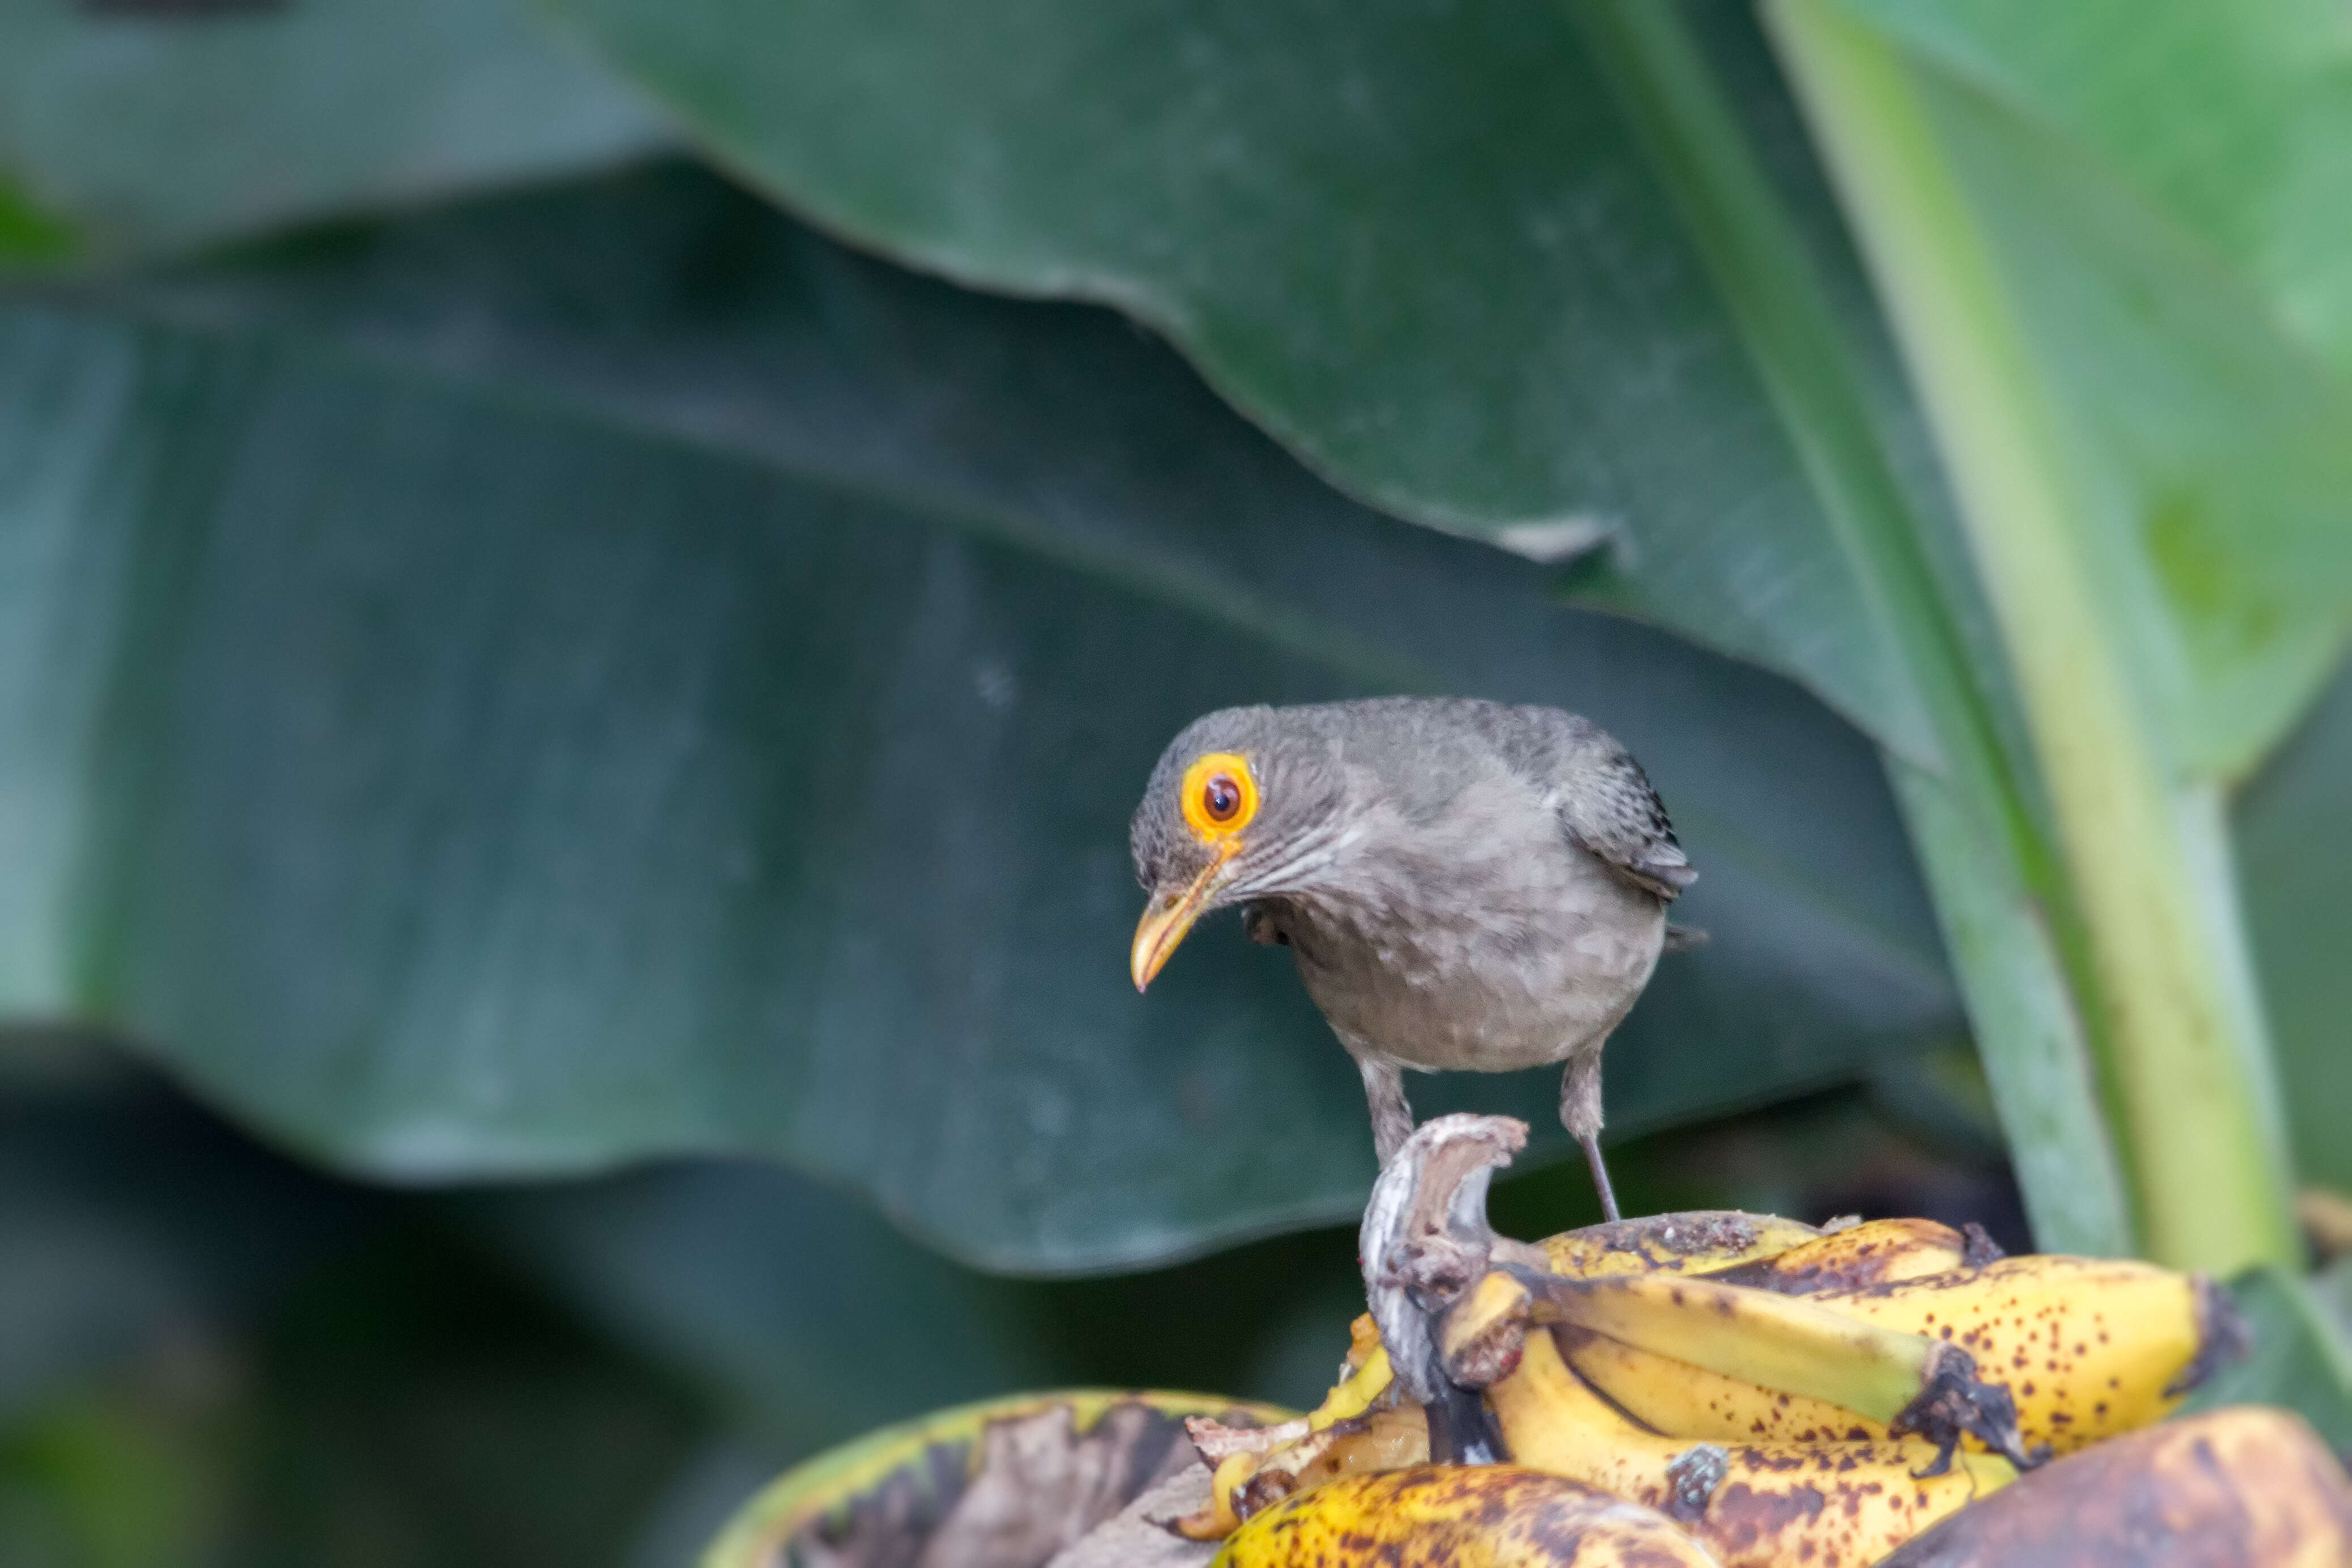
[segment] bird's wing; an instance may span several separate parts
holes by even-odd
[[[1637,762],[1614,739],[1585,720],[1551,710],[1519,710],[1532,718],[1542,715],[1541,735],[1525,737],[1535,743],[1519,752],[1522,764],[1532,763],[1545,783],[1569,841],[1595,857],[1617,879],[1671,901],[1697,878],[1675,837],[1664,805]]]
[[[1636,763],[1621,750],[1616,760],[1622,765],[1601,773],[1590,773],[1561,791],[1557,805],[1569,840],[1596,857],[1618,879],[1671,900],[1697,878],[1674,835],[1665,809]]]

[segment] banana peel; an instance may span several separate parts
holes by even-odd
[[[1610,1563],[1754,1568],[1967,1568],[2118,1563],[2121,1568],[2307,1568],[2352,1563],[2352,1479],[2297,1418],[2250,1406],[2151,1426],[2244,1337],[2226,1294],[2205,1282],[2134,1263],[2052,1257],[2003,1258],[1979,1236],[1919,1220],[1808,1226],[1727,1211],[1613,1223],[1529,1246],[1493,1235],[1483,1217],[1486,1185],[1525,1138],[1518,1122],[1454,1116],[1424,1126],[1383,1172],[1362,1232],[1369,1314],[1354,1322],[1339,1381],[1308,1415],[1241,1410],[1219,1419],[1172,1396],[1073,1395],[956,1414],[810,1468],[748,1511],[710,1562],[766,1561],[786,1539],[849,1546],[864,1529],[892,1561],[915,1561],[914,1528],[940,1534],[1017,1519],[1038,1542],[1083,1534],[1089,1568],[1132,1561],[1199,1568],[1212,1552],[1231,1568],[1477,1568]],[[964,1561],[981,1546],[932,1542],[920,1561]],[[1165,1441],[1179,1415],[1206,1472]],[[2042,1444],[2067,1456],[2020,1476]],[[1106,1461],[1120,1474],[1109,1493],[1096,1482]],[[1482,1448],[1507,1463],[1461,1463]]]
[[[1706,1274],[1766,1259],[1824,1237],[1822,1230],[1792,1220],[1737,1211],[1691,1211],[1610,1222],[1557,1235],[1538,1244],[1549,1272],[1570,1278],[1598,1278],[1624,1274]]]
[[[1375,1473],[1425,1463],[1430,1459],[1428,1423],[1419,1406],[1387,1406],[1311,1426],[1300,1421],[1266,1430],[1278,1439],[1270,1446],[1247,1442],[1250,1433],[1201,1419],[1187,1423],[1201,1457],[1213,1464],[1208,1501],[1202,1509],[1169,1521],[1169,1529],[1189,1540],[1222,1540],[1259,1511],[1292,1495],[1348,1476]]]
[[[2011,1394],[2023,1444],[2062,1455],[2149,1425],[2170,1413],[2211,1369],[2242,1349],[2243,1328],[2226,1294],[2208,1280],[2129,1261],[2037,1255],[2003,1259],[1979,1268],[1809,1295],[1814,1306],[1881,1327],[1935,1336],[1969,1349],[1985,1378]],[[1829,1435],[1870,1438],[1885,1435],[1884,1419],[1844,1402],[1814,1398],[1614,1341],[1581,1343],[1570,1358],[1581,1375],[1642,1421],[1664,1430],[1721,1440],[1805,1440]]]
[[[1285,1502],[1256,1516],[1234,1534],[1215,1559],[1213,1568],[1717,1568],[1718,1562],[1699,1542],[1660,1513],[1559,1476],[1520,1467],[1424,1466],[1388,1474],[1352,1478]]]
[[[1714,1281],[1799,1295],[1861,1289],[1983,1266],[2001,1258],[2000,1249],[1976,1226],[1962,1231],[1926,1218],[1892,1218],[1855,1224],[1718,1268],[1700,1270]]]
[[[2235,1405],[2114,1437],[2040,1469],[1991,1499],[1955,1513],[1880,1559],[1879,1568],[2339,1568],[2352,1561],[2352,1479],[2315,1432],[2288,1411]]]

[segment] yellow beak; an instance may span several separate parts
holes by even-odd
[[[1236,840],[1219,843],[1214,858],[1181,893],[1171,897],[1157,890],[1138,924],[1131,951],[1131,974],[1139,992],[1145,990],[1183,939],[1224,879],[1226,867],[1240,847]]]

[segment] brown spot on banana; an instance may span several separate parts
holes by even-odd
[[[1734,1211],[1689,1211],[1608,1223],[1553,1236],[1539,1244],[1551,1272],[1572,1278],[1595,1278],[1631,1273],[1705,1273],[1769,1257],[1820,1237],[1818,1229],[1792,1220]]]
[[[1816,1306],[1964,1346],[1974,1354],[1981,1378],[2005,1387],[2014,1400],[2021,1441],[2063,1454],[2151,1423],[2169,1412],[2190,1386],[2242,1349],[2244,1330],[2225,1291],[2210,1283],[2137,1262],[2031,1256],[2006,1259],[1984,1268],[1849,1292],[1823,1292],[1806,1298]],[[1644,1423],[1680,1436],[1720,1441],[1811,1441],[1828,1436],[1882,1438],[1885,1424],[1834,1402],[1777,1392],[1756,1383],[1603,1340],[1569,1345],[1572,1363],[1593,1385]]]
[[[1808,1295],[1829,1290],[1849,1290],[1951,1272],[1967,1267],[1968,1242],[1961,1232],[1929,1219],[1885,1219],[1854,1226],[1766,1257],[1706,1273],[1708,1279],[1795,1295]]]

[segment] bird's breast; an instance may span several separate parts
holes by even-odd
[[[1428,1069],[1497,1071],[1558,1061],[1598,1046],[1639,996],[1659,953],[1665,919],[1660,900],[1618,883],[1573,847],[1538,843],[1429,866],[1404,856],[1358,872],[1345,889],[1287,900],[1280,914],[1307,991],[1336,1029],[1402,1065]]]

